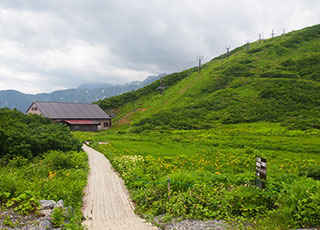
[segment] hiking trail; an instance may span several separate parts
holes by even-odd
[[[83,150],[88,154],[90,170],[87,187],[85,189],[85,195],[83,199],[83,204],[82,213],[86,220],[82,223],[90,230],[157,230],[158,228],[149,223],[144,223],[146,222],[134,213],[134,206],[129,198],[129,194],[123,182],[116,172],[113,169],[108,159],[101,153],[83,144]]]

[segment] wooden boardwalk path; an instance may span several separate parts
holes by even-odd
[[[139,217],[134,212],[134,207],[131,201],[130,201],[128,192],[122,180],[112,168],[110,163],[104,155],[85,145],[83,145],[83,149],[88,155],[89,160],[90,172],[88,179],[88,184],[85,190],[85,195],[83,201],[83,206],[82,213],[86,220],[82,223],[90,230],[154,230],[158,229]]]

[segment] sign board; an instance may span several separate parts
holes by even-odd
[[[267,178],[267,160],[265,158],[257,157],[256,158],[256,186],[261,189],[264,189],[265,187],[265,181]]]

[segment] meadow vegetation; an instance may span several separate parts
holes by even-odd
[[[102,152],[109,158],[113,166],[120,174],[130,191],[131,197],[137,205],[136,212],[143,216],[151,218],[164,215],[165,221],[172,218],[203,219],[223,219],[241,229],[243,224],[250,229],[284,229],[315,226],[320,227],[320,184],[318,180],[320,176],[320,132],[314,129],[306,131],[290,130],[277,123],[260,122],[249,124],[220,124],[209,130],[198,130],[150,131],[139,134],[122,131],[109,131],[97,133],[79,133],[75,134],[81,139],[90,141],[93,147]],[[260,190],[255,187],[255,163],[257,155],[267,159],[267,174],[266,189]],[[168,192],[168,177],[170,181],[170,192]],[[108,142],[108,144],[97,144],[97,142]]]

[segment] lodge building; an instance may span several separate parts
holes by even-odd
[[[111,126],[111,117],[102,110],[98,105],[94,104],[75,103],[53,102],[41,102],[35,101],[28,109],[26,114],[37,114],[46,117],[50,118],[53,122],[59,122],[65,124],[70,127],[70,131],[95,131],[109,129]]]

